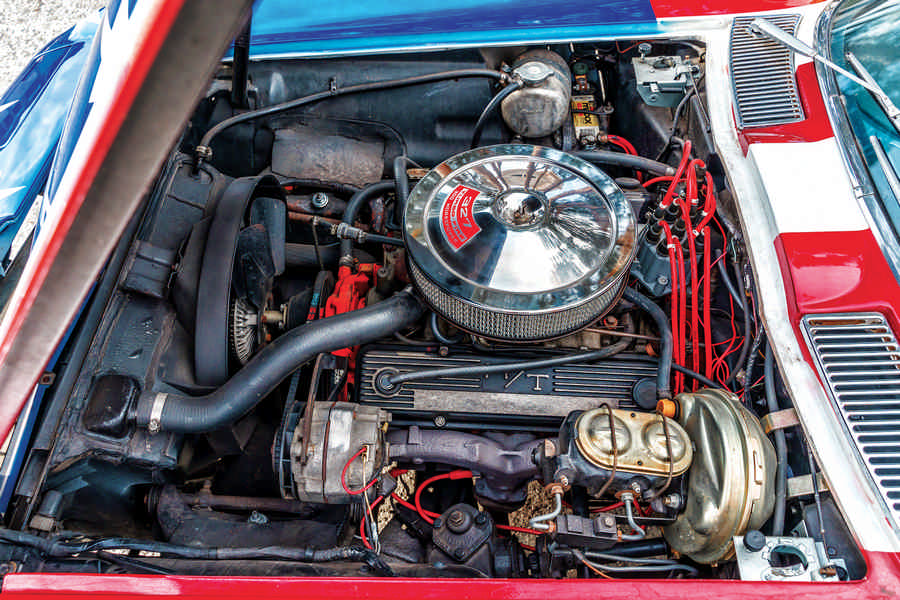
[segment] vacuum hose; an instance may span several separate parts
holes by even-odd
[[[218,389],[204,396],[188,396],[146,391],[139,398],[135,412],[137,425],[147,427],[151,432],[202,433],[212,431],[232,423],[248,412],[298,368],[320,353],[372,342],[400,331],[415,323],[423,314],[424,308],[420,301],[408,291],[403,291],[390,298],[368,307],[316,321],[290,330],[265,347]]]

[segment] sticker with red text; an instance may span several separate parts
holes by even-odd
[[[441,226],[445,236],[454,249],[459,250],[479,233],[481,229],[474,220],[473,207],[476,198],[480,195],[479,191],[459,184],[450,194],[444,203],[441,212]]]

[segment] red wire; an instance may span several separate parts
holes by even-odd
[[[678,269],[680,292],[680,301],[679,314],[682,320],[680,328],[680,342],[678,347],[679,359],[679,364],[685,365],[685,344],[686,340],[685,333],[685,324],[687,313],[687,303],[686,299],[687,293],[686,286],[683,249],[679,240],[675,237],[675,252],[678,265]],[[676,377],[679,391],[684,391],[684,375],[678,372]]]
[[[456,470],[448,473],[436,475],[423,481],[416,491],[414,498],[414,502],[416,510],[424,520],[432,525],[435,517],[428,516],[434,514],[425,510],[421,505],[421,494],[430,484],[440,480],[449,479],[453,480],[457,479],[472,478],[472,472],[467,470]]]
[[[540,535],[546,532],[533,529],[513,526],[506,525],[502,525],[499,524],[495,526],[497,529],[528,534],[536,535]]]
[[[624,50],[619,48],[619,43],[617,40],[615,43],[616,48],[619,53],[624,53],[638,46],[642,42],[637,42],[626,48]]]
[[[373,486],[377,480],[377,476],[372,478],[365,486],[358,490],[351,490],[346,483],[346,473],[351,464],[362,454],[366,451],[366,446],[363,446],[360,450],[349,459],[342,469],[341,473],[340,482],[343,489],[348,495],[358,495],[364,492]]]
[[[620,508],[624,506],[623,502],[620,501],[615,503],[599,509],[592,512],[606,512]],[[636,498],[632,498],[632,503],[636,511],[640,514],[646,514],[645,512],[638,502]]]
[[[688,164],[692,145],[689,139],[684,141],[683,152],[681,160],[671,183],[660,205],[663,208],[667,208],[671,203],[674,197],[675,190]]]
[[[439,513],[435,513],[430,511],[424,510],[421,512],[419,512],[416,506],[408,501],[403,499],[398,495],[393,492],[391,496],[394,501],[412,511],[419,513],[423,518],[427,515],[428,517],[435,518],[439,516]]]
[[[622,501],[618,502],[602,508],[595,512],[607,512],[621,507],[625,505]]]
[[[678,349],[679,345],[683,348],[683,344],[680,344],[680,331],[681,321],[678,313],[680,304],[679,301],[680,289],[678,275],[678,270],[676,256],[676,241],[667,222],[661,219],[660,223],[665,233],[670,264],[671,282],[672,291],[671,296],[671,322],[673,338],[673,343],[676,349],[673,358],[676,363],[680,364]],[[676,392],[678,383],[678,373],[676,373]]]
[[[674,180],[674,176],[659,176],[650,179],[642,183],[642,187],[647,188],[656,183],[670,181]]]
[[[620,136],[614,135],[607,135],[607,141],[612,144],[622,149],[625,153],[636,156],[638,155],[636,148],[626,139]],[[642,173],[638,172],[636,174],[638,181],[642,181],[643,178]]]
[[[704,331],[705,364],[705,375],[711,379],[712,375],[711,369],[713,352],[711,328],[711,306],[710,302],[711,272],[711,234],[709,226],[703,227],[704,245],[703,312]]]
[[[739,350],[745,339],[743,336],[738,336],[734,313],[734,303],[732,298],[729,294],[730,312],[730,321],[733,334],[725,351],[714,363],[714,373],[721,384],[725,387],[725,381],[729,375],[729,371],[725,359],[733,353]],[[741,342],[733,346],[734,341],[741,337]],[[719,370],[724,370],[724,375],[719,374]]]
[[[698,226],[698,230],[702,230],[714,216],[717,209],[717,203],[715,197],[715,187],[712,177],[709,172],[706,172],[705,177],[706,184],[704,210],[703,211],[704,215]],[[720,230],[722,230],[721,225],[719,223]]]
[[[692,188],[690,182],[692,178],[689,173],[688,182],[688,196],[684,201],[680,202],[682,210],[682,215],[686,225],[686,233],[688,244],[690,264],[691,288],[691,333],[692,365],[694,372],[699,372],[699,346],[700,342],[699,327],[699,309],[697,300],[699,287],[697,274],[698,266],[693,226],[690,221],[690,207],[696,195],[696,180]],[[693,383],[693,392],[697,389],[696,379]],[[692,161],[691,166],[698,161]]]
[[[617,145],[621,147],[629,154],[634,155],[638,155],[637,151],[634,145],[629,141],[625,138],[617,135],[608,135],[607,138],[609,142]]]

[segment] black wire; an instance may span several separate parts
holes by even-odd
[[[729,293],[732,297],[739,305],[743,306],[743,301],[735,288],[730,276],[728,275],[725,260],[719,260],[723,254],[721,250],[717,249],[714,253],[716,261],[716,266],[719,271],[721,280],[723,281]]]
[[[445,345],[453,345],[461,343],[465,339],[466,335],[465,332],[459,332],[454,338],[450,338],[443,334],[440,330],[438,322],[438,317],[437,313],[432,312],[430,319],[430,326],[432,333],[438,342]]]
[[[668,137],[655,160],[661,160],[662,156],[666,153],[673,140],[683,111],[690,99],[695,93],[700,94],[696,84],[698,81],[702,81],[706,74],[701,74],[697,81],[692,80],[693,86],[685,95],[679,103],[676,108],[673,118],[672,126],[669,133]]]
[[[600,117],[609,117],[611,113],[610,112],[606,112],[591,110],[573,108],[569,110],[576,114],[583,114],[595,116]]]
[[[744,393],[743,397],[745,401],[749,402],[749,391],[753,383],[752,373],[755,366],[756,356],[758,353],[764,337],[764,329],[760,327],[754,339],[750,351],[747,357],[743,389]]]
[[[602,349],[584,353],[563,355],[551,358],[486,365],[479,365],[422,370],[403,373],[385,374],[378,383],[383,386],[391,388],[406,382],[441,377],[479,375],[505,372],[513,370],[542,368],[578,362],[586,362],[610,357],[616,353],[617,348],[609,347]]]
[[[112,553],[101,550],[97,552],[97,556],[101,559],[113,564],[137,571],[142,573],[166,575],[175,573],[173,570],[151,564],[125,556]]]
[[[651,573],[677,570],[684,571],[693,576],[699,575],[699,571],[695,567],[677,562],[673,560],[664,559],[636,558],[592,551],[581,552],[575,549],[569,550],[575,558],[598,569],[612,573]],[[616,566],[598,563],[587,558],[586,554],[592,558],[617,562],[632,563],[625,566]]]
[[[509,76],[501,72],[487,69],[461,69],[427,74],[398,79],[356,84],[343,87],[336,87],[329,90],[315,93],[296,99],[235,115],[218,123],[206,132],[198,145],[198,149],[203,148],[208,148],[213,138],[221,132],[236,124],[287,111],[322,100],[350,94],[397,88],[453,79],[481,77],[502,80]],[[198,164],[201,157],[199,151],[197,154]]]
[[[349,369],[344,369],[338,381],[334,385],[325,401],[326,405],[335,401],[339,392],[344,386],[348,378],[348,373]]]
[[[787,466],[787,448],[786,435],[784,429],[776,429],[773,433],[776,452],[776,468],[775,503],[771,520],[771,535],[776,537],[783,536],[786,512]],[[770,339],[766,347],[764,363],[764,371],[765,393],[768,410],[772,413],[779,410],[775,387],[775,363]]]
[[[741,366],[745,364],[751,344],[751,320],[749,306],[740,265],[736,263],[733,266],[735,273],[737,284],[738,292],[743,301],[742,304],[744,335],[740,353],[734,367],[725,382],[729,386],[735,379]]]
[[[470,146],[473,149],[477,147],[480,140],[483,129],[491,115],[505,98],[522,87],[521,81],[514,81],[505,87],[493,97],[485,107],[475,125]]]
[[[401,247],[405,246],[405,243],[403,239],[375,234],[371,234],[367,233],[365,237],[365,243],[376,243]]]
[[[315,254],[318,265],[320,272],[325,270],[323,261],[321,255],[318,237],[318,233],[316,229],[315,221],[310,221],[310,228],[312,233],[314,245]]]
[[[280,560],[313,563],[344,561],[364,562],[380,575],[394,575],[389,566],[372,551],[356,546],[345,546],[322,549],[306,547],[273,546],[261,547],[196,547],[156,541],[114,537],[82,542],[69,542],[39,536],[15,530],[0,528],[0,538],[11,543],[32,548],[47,556],[57,558],[74,556],[106,550],[119,549],[160,553],[184,559],[203,560]]]

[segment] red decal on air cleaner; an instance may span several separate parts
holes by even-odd
[[[475,222],[473,214],[473,206],[476,198],[480,195],[479,191],[459,184],[450,194],[444,203],[441,212],[441,226],[445,236],[454,249],[458,250],[476,236],[482,230]]]

